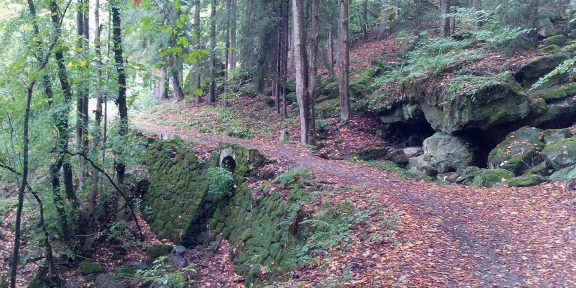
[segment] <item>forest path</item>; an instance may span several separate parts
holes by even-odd
[[[400,216],[401,245],[396,246],[382,245],[378,247],[371,245],[350,251],[346,255],[347,262],[351,259],[356,263],[349,268],[354,278],[365,279],[355,287],[405,286],[410,287],[576,287],[576,192],[567,189],[565,183],[551,183],[529,188],[473,188],[454,185],[446,186],[422,181],[401,179],[392,173],[348,161],[327,160],[313,155],[298,145],[280,145],[272,142],[241,139],[210,135],[168,126],[144,123],[134,123],[136,127],[145,132],[161,134],[167,137],[177,135],[183,138],[202,142],[210,146],[215,146],[221,142],[235,143],[255,148],[271,159],[295,166],[302,166],[313,170],[318,178],[335,183],[360,187],[355,191],[341,197],[348,197],[352,202],[375,200],[386,205],[388,209]]]

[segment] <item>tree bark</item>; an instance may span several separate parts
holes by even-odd
[[[68,201],[77,202],[77,198],[74,189],[72,167],[70,161],[70,157],[67,153],[69,146],[69,117],[73,97],[67,69],[62,44],[59,39],[55,48],[54,55],[58,69],[58,76],[64,99],[63,108],[54,114],[53,118],[58,133],[58,137],[56,145],[57,156],[55,161],[50,166],[50,172],[54,202],[61,221],[62,236],[65,241],[69,242],[71,238],[71,228],[68,222],[68,218],[64,210],[65,205],[60,193],[60,172],[62,169],[65,192]],[[61,27],[60,10],[55,0],[51,0],[50,3],[51,20],[55,36],[61,38]]]
[[[362,4],[362,15],[363,19],[362,32],[364,40],[366,40],[368,35],[368,0],[364,0]]]
[[[334,42],[333,37],[332,28],[331,28],[328,35],[328,47],[329,71],[330,76],[334,76],[335,72],[334,71],[335,62],[334,64]]]
[[[201,40],[201,11],[200,0],[195,0],[194,23],[194,33],[196,34],[195,49],[202,49]],[[196,62],[193,66],[193,84],[196,90],[199,90],[201,87],[201,64]],[[200,103],[202,95],[196,95],[196,103]]]
[[[340,116],[342,123],[346,123],[350,120],[351,114],[348,86],[349,88],[349,57],[348,18],[349,0],[340,0],[340,41],[339,45],[340,49],[340,77],[339,82],[340,104]]]
[[[118,0],[111,0],[111,7],[113,34],[113,45],[115,64],[117,72],[118,92],[118,96],[116,100],[116,105],[118,106],[120,123],[119,128],[119,135],[124,141],[128,133],[128,113],[126,99],[126,73],[124,63],[122,43],[122,34],[121,17],[118,5]],[[124,187],[126,167],[123,157],[124,157],[122,147],[117,152],[116,150],[117,156],[115,167],[117,175],[117,181],[122,190]],[[116,211],[117,204],[117,199],[112,199],[111,211]]]
[[[451,24],[451,20],[449,17],[445,16],[450,13],[450,0],[440,0],[441,12],[441,23],[442,23],[441,27],[444,39],[445,38],[450,37],[451,27],[450,22]]]
[[[230,42],[229,61],[230,69],[232,70],[236,68],[236,56],[237,36],[237,31],[236,33],[237,27],[237,8],[238,8],[237,4],[237,0],[230,0],[231,2],[231,13],[230,25]]]
[[[296,72],[296,91],[300,115],[301,135],[301,143],[311,145],[315,144],[315,133],[314,120],[310,113],[312,104],[310,97],[308,88],[308,66],[306,46],[306,41],[303,5],[303,0],[292,0],[293,29],[294,57]]]
[[[210,73],[209,96],[209,103],[213,105],[216,101],[216,69],[215,65],[216,57],[216,15],[216,0],[211,0],[211,20],[210,43]]]
[[[90,64],[88,59],[89,41],[89,0],[79,0],[77,10],[77,29],[79,57],[85,65],[81,65],[81,69],[80,74],[82,75],[78,86],[77,97],[77,117],[76,121],[77,145],[78,151],[82,151],[82,153],[87,154],[89,149],[88,130],[88,116],[90,77]],[[87,168],[83,159],[79,158],[80,167],[79,180],[80,186],[83,186],[84,179],[87,175]]]
[[[311,32],[312,34],[310,40],[310,63],[309,88],[310,105],[309,105],[311,117],[314,123],[316,118],[315,111],[315,101],[316,97],[315,93],[317,84],[317,70],[319,38],[320,24],[319,14],[320,12],[320,0],[312,0],[311,7]]]
[[[167,69],[163,67],[159,69],[159,78],[160,78],[154,89],[154,93],[157,99],[160,100],[164,100],[168,99],[168,86],[169,88],[168,78],[166,70]]]

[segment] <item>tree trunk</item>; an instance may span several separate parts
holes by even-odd
[[[159,74],[159,78],[160,78],[158,82],[154,88],[154,92],[156,99],[160,100],[164,100],[168,99],[168,90],[169,86],[167,72],[166,73],[166,68],[162,67],[158,72]]]
[[[320,9],[320,0],[312,0],[311,7],[311,32],[312,34],[310,40],[310,63],[309,88],[310,106],[309,104],[311,117],[314,123],[316,118],[315,111],[315,101],[316,97],[315,93],[317,84],[317,60],[319,41],[320,21],[319,17]]]
[[[196,35],[196,39],[195,48],[197,49],[201,49],[201,11],[200,0],[195,1],[194,24],[194,31]],[[201,64],[196,62],[193,66],[194,73],[193,82],[194,86],[198,91],[201,87]],[[200,95],[196,95],[196,102],[200,104],[202,96],[200,92]]]
[[[450,0],[440,0],[441,10],[441,24],[442,22],[441,28],[443,33],[443,37],[445,38],[450,37],[451,25],[450,26],[451,20],[449,17],[445,16],[450,13]]]
[[[340,116],[342,123],[346,123],[350,120],[351,114],[348,86],[349,88],[349,43],[348,32],[349,34],[348,25],[348,8],[349,0],[340,0],[340,41],[339,45],[340,49],[340,77],[339,82],[340,104]]]
[[[210,73],[209,96],[209,104],[215,104],[216,100],[216,66],[215,68],[216,55],[216,0],[211,0],[211,20],[210,43]]]
[[[282,113],[283,119],[287,119],[287,84],[288,64],[289,42],[289,34],[290,36],[289,27],[289,15],[290,11],[289,6],[290,5],[289,0],[282,0],[281,4],[282,10],[282,31],[283,35],[282,40],[282,59],[281,74],[282,88],[281,92],[282,96]]]
[[[76,121],[77,149],[84,154],[87,154],[89,149],[88,130],[88,116],[90,77],[90,66],[88,58],[89,46],[89,0],[79,0],[77,10],[77,29],[79,57],[85,65],[81,65],[81,79],[78,86],[77,97],[77,117]],[[83,185],[84,179],[87,175],[87,168],[83,158],[79,156],[80,169],[79,178],[80,188]]]
[[[121,17],[118,5],[118,0],[111,0],[111,7],[113,34],[113,45],[115,64],[117,72],[118,92],[118,96],[116,100],[116,104],[118,107],[120,121],[119,130],[119,135],[121,139],[125,140],[128,133],[128,113],[126,99],[126,73],[124,65],[122,42],[122,34]],[[125,173],[126,168],[122,147],[117,152],[116,150],[117,156],[115,168],[117,175],[117,181],[122,190],[124,189]],[[116,211],[117,204],[117,199],[112,199],[110,211]]]
[[[54,114],[53,118],[58,133],[58,137],[56,145],[57,156],[55,162],[50,165],[53,198],[59,214],[63,233],[63,237],[66,242],[70,241],[71,237],[70,225],[68,223],[68,218],[64,210],[65,205],[60,193],[60,171],[63,171],[64,186],[67,199],[73,202],[77,202],[77,198],[74,190],[73,179],[73,174],[70,162],[70,157],[67,153],[69,145],[69,116],[71,109],[71,105],[73,96],[66,65],[61,40],[58,40],[54,54],[58,69],[58,76],[63,95],[64,101],[63,108]],[[51,20],[55,37],[61,37],[61,26],[59,14],[59,8],[56,0],[51,0],[50,3]]]
[[[294,57],[296,72],[296,91],[300,115],[301,133],[301,143],[311,145],[315,144],[315,134],[314,119],[312,118],[310,106],[313,106],[309,95],[308,84],[308,66],[306,46],[306,39],[304,23],[303,0],[292,0],[293,27]]]
[[[481,11],[482,9],[482,0],[472,0],[472,7],[473,7],[475,11]],[[480,29],[483,25],[484,25],[482,17],[482,15],[478,15],[479,19],[477,24]]]
[[[334,43],[332,31],[332,28],[331,28],[328,35],[328,50],[329,70],[329,74],[330,76],[334,76],[334,64],[335,66],[334,59]]]
[[[94,40],[95,53],[96,57],[97,75],[96,88],[97,100],[95,114],[95,120],[92,138],[92,150],[95,154],[99,149],[101,134],[101,125],[103,113],[102,109],[103,103],[102,87],[101,85],[103,77],[102,64],[101,37],[100,14],[99,16],[100,0],[96,0],[95,3],[94,14],[96,33]],[[99,191],[99,173],[94,167],[92,170],[92,188],[89,195],[87,212],[88,224],[87,235],[94,235],[96,224],[95,216]],[[85,251],[91,250],[94,239],[94,236],[88,236],[85,243]],[[98,162],[98,157],[96,157],[95,162]]]
[[[230,34],[230,42],[229,61],[230,69],[232,70],[236,68],[236,57],[237,35],[237,31],[236,33],[237,25],[237,0],[229,0],[231,1],[231,5]]]
[[[362,15],[363,19],[362,32],[364,40],[366,40],[368,35],[368,0],[364,0],[362,4]]]
[[[538,0],[528,0],[528,8],[529,14],[528,18],[530,30],[528,34],[528,36],[534,48],[538,48],[538,25],[539,13],[540,1]]]

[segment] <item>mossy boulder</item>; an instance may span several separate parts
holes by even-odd
[[[141,287],[143,281],[137,277],[121,273],[110,273],[106,274],[100,274],[96,279],[92,287],[97,288],[132,288]]]
[[[544,133],[541,129],[530,127],[524,127],[507,135],[506,139],[495,147],[490,153],[488,157],[488,163],[491,168],[500,168],[508,170],[520,176],[525,171],[543,162],[544,160],[541,154],[540,154],[545,145],[543,141]]]
[[[508,186],[511,187],[528,187],[537,185],[543,183],[547,181],[546,177],[544,177],[540,175],[527,174],[517,177],[513,178],[509,180],[508,181]]]
[[[99,264],[92,261],[87,260],[80,263],[78,269],[82,275],[91,275],[100,274],[104,272],[104,268]]]
[[[568,167],[567,167],[560,170],[556,172],[550,176],[550,179],[555,181],[560,180],[571,180],[576,179],[576,165]]]
[[[487,131],[496,126],[524,119],[530,113],[530,100],[515,80],[507,73],[492,77],[471,77],[461,83],[462,87],[466,88],[448,93],[440,91],[433,93],[427,93],[419,102],[425,117],[434,130],[450,134],[454,134],[465,130],[476,129]]]
[[[147,248],[146,250],[148,258],[148,261],[151,262],[159,257],[169,255],[173,249],[174,248],[170,245],[162,244],[154,244]]]
[[[563,35],[554,35],[547,38],[542,41],[542,44],[546,46],[549,45],[554,45],[563,46],[566,44],[567,40],[567,38]]]
[[[564,139],[560,140],[547,144],[543,149],[542,153],[546,158],[546,160],[550,166],[554,168],[557,171],[571,166],[576,165],[576,137],[571,137]]]
[[[536,96],[543,98],[547,103],[552,102],[558,99],[575,96],[576,94],[576,83],[568,83],[559,85],[547,88],[538,90],[533,93]]]
[[[559,65],[568,58],[568,56],[559,52],[558,54],[548,55],[535,58],[531,59],[525,63],[524,63],[514,72],[514,77],[521,85],[525,87],[529,87],[537,81],[542,77],[554,70]]]
[[[483,169],[478,171],[475,176],[471,184],[474,186],[489,187],[487,188],[498,187],[502,187],[507,185],[508,180],[514,178],[514,174],[508,170],[502,169]]]
[[[547,144],[560,140],[561,140],[575,136],[569,128],[565,128],[563,129],[551,129],[545,130],[543,135],[544,137],[544,142]]]

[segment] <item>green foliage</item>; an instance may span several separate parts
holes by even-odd
[[[209,180],[209,188],[208,193],[213,196],[217,198],[222,198],[230,195],[234,184],[234,180],[233,173],[224,168],[218,167],[212,167],[207,169],[207,173]]]
[[[292,187],[302,187],[306,185],[311,183],[314,178],[313,172],[309,169],[302,167],[298,167],[298,168],[287,171],[277,176],[271,183],[278,184],[283,188]]]
[[[136,274],[141,276],[145,282],[151,283],[152,287],[165,288],[182,288],[189,287],[195,282],[191,279],[190,275],[196,272],[193,264],[180,269],[175,269],[166,263],[168,259],[166,256],[162,256],[154,260],[151,268],[144,270],[138,270]]]
[[[149,261],[152,262],[160,257],[169,255],[173,249],[174,248],[170,245],[162,244],[154,244],[146,249]]]
[[[534,90],[539,88],[546,84],[549,81],[555,77],[566,73],[571,72],[572,74],[576,74],[576,68],[574,67],[576,63],[576,56],[575,58],[571,58],[566,60],[556,68],[552,71],[541,78],[535,83],[531,86],[530,90]]]
[[[120,243],[124,244],[127,243],[132,234],[131,233],[128,224],[126,220],[118,220],[109,224],[109,231],[108,240],[112,242]]]
[[[103,267],[97,263],[90,261],[86,260],[86,261],[81,262],[78,269],[84,275],[90,275],[103,273],[104,271]]]
[[[312,218],[302,221],[301,224],[308,232],[306,233],[307,237],[304,245],[300,249],[298,256],[298,261],[302,264],[306,264],[321,253],[330,249],[336,248],[339,250],[344,250],[352,243],[352,239],[350,235],[350,231],[353,227],[362,223],[373,216],[374,212],[369,210],[356,211],[353,205],[349,200],[338,204],[335,208],[330,208],[318,213]]]

